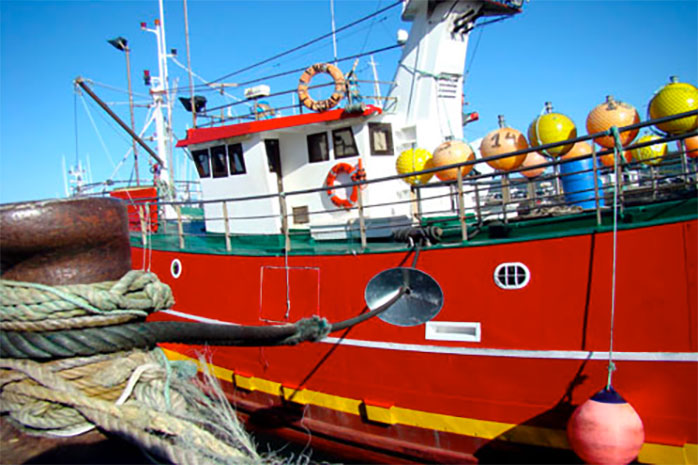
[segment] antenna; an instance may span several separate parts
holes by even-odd
[[[376,68],[376,64],[374,60],[373,55],[371,55],[369,64],[372,68],[374,81],[374,94],[375,92],[374,101],[376,106],[382,108],[381,99],[380,87],[379,85],[377,72]]]
[[[334,65],[337,66],[337,55],[336,32],[335,24],[334,7],[334,0],[330,0],[331,18],[332,35],[334,59]]]

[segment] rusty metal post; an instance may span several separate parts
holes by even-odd
[[[180,204],[176,204],[178,205],[175,205],[175,209],[177,216],[178,233],[179,241],[179,248],[184,250],[185,244],[183,230],[181,210]]]
[[[365,222],[363,200],[363,193],[360,185],[357,190],[357,202],[359,218],[359,230],[360,232],[361,246],[364,250],[367,246],[366,227]]]
[[[457,170],[457,200],[459,219],[461,229],[462,241],[468,241],[467,226],[465,216],[464,206],[463,191],[463,178],[462,171],[459,166]]]
[[[223,201],[222,205],[224,220],[225,239],[226,251],[229,252],[231,251],[231,246],[229,228],[229,217],[227,205],[227,201]]]

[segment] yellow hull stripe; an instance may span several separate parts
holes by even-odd
[[[288,401],[304,405],[311,405],[360,416],[362,405],[369,420],[386,424],[398,424],[486,439],[495,439],[530,445],[567,449],[570,447],[564,430],[513,424],[453,416],[408,409],[394,406],[376,405],[371,402],[337,396],[306,389],[302,389],[232,371],[216,365],[208,364],[210,372],[221,380],[234,383],[236,387],[249,391],[257,391],[280,397]],[[698,465],[698,445],[688,443],[683,446],[672,446],[645,442],[638,457],[639,461],[645,463]],[[198,361],[172,350],[163,349],[169,360],[186,360],[198,363]]]

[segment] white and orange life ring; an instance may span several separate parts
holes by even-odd
[[[357,165],[353,166],[348,163],[342,162],[335,164],[330,170],[326,178],[326,185],[330,188],[326,192],[333,204],[340,208],[350,209],[355,205],[358,199],[358,185],[353,186],[351,194],[347,197],[340,197],[335,191],[338,189],[331,189],[335,184],[338,175],[343,173],[349,175],[354,183],[366,179],[365,170],[363,169],[361,160],[359,160]]]
[[[321,112],[331,109],[339,103],[344,96],[346,88],[345,78],[341,70],[337,67],[331,64],[325,63],[316,63],[306,69],[299,79],[299,84],[297,89],[299,100],[302,104],[311,110]],[[308,92],[308,85],[313,76],[318,73],[328,73],[333,79],[335,84],[334,91],[328,99],[316,101],[311,98]]]

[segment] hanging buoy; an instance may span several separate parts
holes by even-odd
[[[649,115],[651,119],[655,119],[678,114],[698,109],[698,88],[688,83],[679,82],[677,76],[672,76],[669,83],[663,87],[654,95],[649,104]],[[657,129],[670,134],[682,134],[698,127],[698,115],[687,117],[654,125]]]
[[[506,126],[503,115],[499,115],[499,122],[500,128],[489,133],[482,139],[480,150],[482,158],[492,167],[501,171],[509,171],[518,168],[525,160],[527,153],[496,159],[487,159],[489,158],[509,153],[527,149],[529,146],[524,136],[520,131]]]
[[[597,463],[604,464],[627,464],[637,457],[644,441],[644,427],[641,419],[633,407],[622,398],[611,386],[600,391],[576,409],[569,420],[567,426],[567,436],[572,450],[584,461],[591,464]]]
[[[399,174],[403,174],[421,171],[431,166],[430,160],[432,159],[432,154],[423,148],[407,149],[401,153],[396,161],[396,169]],[[432,177],[434,173],[426,173],[402,178],[403,181],[413,185],[425,185]]]
[[[565,115],[553,112],[551,102],[545,102],[545,113],[535,118],[528,128],[528,140],[532,148],[542,145],[566,141],[577,137],[577,132],[576,127],[572,120]],[[546,155],[556,157],[564,154],[572,148],[573,144],[571,143],[566,145],[554,147],[541,151]]]
[[[444,142],[435,149],[433,155],[431,162],[431,167],[438,167],[475,160],[476,157],[474,152],[468,144],[461,141],[452,140]],[[436,176],[443,181],[452,181],[457,179],[458,175],[458,168],[453,168],[436,172]],[[473,168],[473,164],[460,167],[462,178],[468,175]]]
[[[532,152],[527,154],[527,156],[521,166],[529,169],[520,171],[521,174],[530,179],[536,177],[540,175],[545,171],[546,167],[539,167],[539,165],[548,163],[548,160],[543,156],[537,152]]]
[[[694,135],[696,136],[689,137],[684,140],[686,152],[687,157],[692,158],[698,158],[698,135]],[[679,143],[679,149],[682,149]]]
[[[587,115],[586,126],[588,134],[593,134],[606,131],[615,126],[619,128],[639,123],[640,119],[639,115],[636,109],[631,105],[615,99],[609,95],[604,103],[598,105]],[[621,145],[625,146],[634,140],[638,133],[638,129],[620,132]],[[598,137],[594,139],[596,143],[606,148],[613,148],[615,144],[613,137],[609,135]]]
[[[632,155],[635,160],[648,165],[658,165],[666,154],[667,152],[667,145],[665,142],[661,142],[651,145],[634,149],[632,151]],[[638,144],[648,142],[655,140],[660,140],[659,136],[652,134],[647,134],[640,137],[637,141]]]

